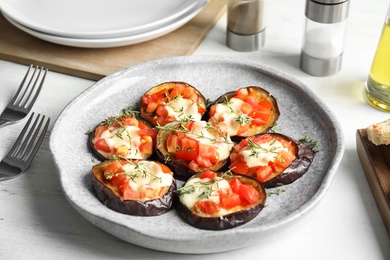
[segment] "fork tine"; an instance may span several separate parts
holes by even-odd
[[[50,119],[47,120],[42,131],[42,126],[46,116],[41,116],[39,113],[30,128],[30,125],[34,116],[33,112],[25,126],[22,130],[10,151],[9,154],[14,157],[26,161],[31,162],[39,148],[40,144],[42,141],[49,124]],[[37,140],[37,137],[40,132],[41,134]]]
[[[34,113],[32,113],[26,124],[20,133],[18,137],[14,143],[14,144],[8,153],[9,154],[13,156],[19,151],[21,146],[22,146],[22,141],[25,137],[25,135],[28,129],[34,115]]]
[[[34,88],[35,89],[35,93],[31,100],[30,100],[28,105],[26,108],[30,110],[35,103],[35,102],[40,92],[44,82],[46,75],[47,71],[48,70],[42,67],[41,68],[32,88],[30,93],[26,100],[26,102],[28,101],[33,93]],[[41,78],[40,77],[40,76],[43,70],[43,74]],[[40,80],[40,83],[37,82]],[[37,87],[37,83],[39,84]]]
[[[16,93],[11,101],[12,104],[15,104],[22,90],[23,90],[24,84],[30,71],[32,67],[32,65],[30,65],[28,70],[25,75]]]
[[[31,108],[35,102],[42,87],[47,71],[45,68],[37,66],[32,73],[33,74],[29,77],[30,71],[35,67],[32,65],[30,65],[28,70],[25,75],[16,93],[11,101],[12,104],[16,106],[26,107],[26,109],[31,109]],[[29,103],[29,100],[32,95],[33,93],[34,95],[32,100]],[[36,88],[38,82],[40,80],[41,80],[39,86],[38,84],[38,88]],[[42,77],[40,77],[43,69],[44,72],[42,73],[44,73]],[[29,76],[28,84],[26,81]],[[39,72],[37,76],[36,75],[38,70],[39,70]],[[33,84],[32,83],[34,79],[35,77],[35,80]],[[35,94],[34,94],[34,90],[36,87]]]

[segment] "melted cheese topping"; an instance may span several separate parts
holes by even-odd
[[[146,188],[151,188],[157,190],[171,185],[173,180],[173,175],[168,173],[164,173],[161,167],[158,163],[151,161],[143,161],[136,164],[132,164],[130,163],[123,166],[122,169],[125,173],[125,174],[131,178],[131,180],[129,183],[131,188],[136,191],[140,191]]]
[[[127,158],[138,159],[143,159],[142,155],[139,151],[138,148],[141,143],[141,140],[138,132],[140,128],[133,126],[126,126],[123,128],[109,129],[104,131],[99,138],[103,138],[111,149],[120,147],[121,146],[127,146],[129,153]],[[103,154],[105,152],[99,151]],[[106,152],[106,157],[108,154]]]
[[[237,115],[244,101],[240,99],[236,98],[231,98],[229,101],[229,105],[228,105],[224,103],[220,103],[216,104],[216,111],[213,116],[218,122],[223,117],[223,121],[227,123],[228,127],[228,135],[232,136],[236,135],[240,126],[240,123],[236,121]]]
[[[197,201],[206,200],[212,200],[219,204],[220,197],[219,196],[218,189],[230,189],[230,185],[229,182],[222,178],[218,178],[216,182],[214,178],[213,182],[207,178],[202,179],[198,178],[192,178],[187,181],[184,187],[190,188],[194,192],[185,193],[181,194],[180,199],[181,203],[183,203],[187,208],[192,209]],[[220,216],[228,214],[229,212],[228,210],[221,208],[221,209],[216,216]],[[205,197],[205,194],[207,194],[210,196]]]
[[[201,119],[201,115],[198,111],[198,107],[196,103],[192,100],[183,98],[184,97],[178,96],[177,98],[166,104],[164,106],[167,110],[168,111],[168,115],[173,116],[174,116],[176,120],[179,120],[189,116],[191,116],[192,120],[196,121],[200,121]]]
[[[216,146],[219,156],[219,160],[224,160],[230,156],[230,152],[234,144],[231,140],[229,136],[223,137],[217,132],[215,128],[211,128],[207,129],[207,122],[204,121],[194,122],[191,131],[186,135],[198,141],[203,144],[207,144],[209,145]]]
[[[239,152],[244,157],[244,161],[245,161],[249,168],[259,166],[267,166],[269,161],[274,161],[277,156],[279,152],[283,150],[288,151],[288,148],[285,148],[282,144],[282,143],[276,140],[272,140],[272,141],[266,143],[258,144],[257,143],[255,147],[247,147],[243,149]]]

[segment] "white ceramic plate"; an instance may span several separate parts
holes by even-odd
[[[171,0],[167,1],[155,0],[144,0],[140,1],[122,0],[72,0],[62,1],[40,0],[29,1],[17,0],[0,0],[0,7],[3,13],[20,24],[26,27],[45,34],[50,34],[55,36],[85,39],[100,39],[129,36],[140,33],[162,24],[172,21],[185,13],[195,6],[197,0]]]
[[[266,243],[270,235],[283,235],[283,230],[318,204],[328,189],[344,152],[344,139],[339,125],[334,116],[323,102],[307,87],[293,78],[283,73],[254,62],[229,58],[206,56],[192,56],[188,57],[177,57],[146,62],[120,71],[101,80],[74,99],[63,111],[56,121],[50,137],[50,148],[57,168],[64,193],[69,201],[79,213],[96,226],[125,241],[144,247],[168,252],[197,254],[228,251],[259,243]],[[277,131],[297,139],[309,135],[317,140],[319,149],[309,170],[304,176],[292,184],[284,186],[285,192],[267,198],[267,205],[257,217],[243,226],[221,231],[212,231],[196,229],[183,221],[175,210],[161,216],[153,217],[137,217],[121,214],[109,209],[98,200],[91,189],[91,167],[99,162],[91,160],[93,156],[87,147],[87,132],[93,129],[100,122],[110,116],[119,114],[122,109],[128,106],[137,104],[144,93],[152,87],[167,81],[185,81],[196,87],[208,98],[214,100],[223,93],[239,88],[253,85],[262,87],[270,92],[277,99],[281,113],[277,126]]]
[[[67,46],[89,48],[106,48],[123,46],[135,44],[151,40],[160,37],[173,31],[184,25],[202,11],[202,10],[207,4],[209,0],[198,0],[192,8],[180,16],[171,21],[161,24],[155,28],[153,28],[149,31],[145,31],[141,33],[124,37],[100,39],[86,39],[63,37],[43,33],[26,27],[20,24],[4,13],[3,14],[6,19],[16,27],[33,36],[46,41]]]

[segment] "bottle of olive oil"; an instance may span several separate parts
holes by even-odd
[[[366,83],[366,96],[369,103],[375,107],[390,112],[390,6],[389,8],[377,48],[374,58],[369,76]]]

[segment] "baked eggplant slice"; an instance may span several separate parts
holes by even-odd
[[[94,154],[102,161],[116,158],[131,159],[147,159],[153,154],[157,130],[147,121],[133,115],[122,114],[122,115],[114,117],[110,117],[98,125],[90,135],[89,141],[89,145]]]
[[[246,175],[256,178],[259,182],[263,183],[266,188],[289,184],[301,177],[306,173],[314,158],[314,152],[309,145],[306,144],[281,134],[275,133],[269,133],[265,134],[252,136],[242,140],[241,142],[234,146],[233,151],[230,156],[230,162],[229,169],[235,173]]]
[[[158,162],[143,160],[134,161],[124,160],[109,160],[96,165],[92,169],[92,188],[100,201],[109,208],[115,211],[129,215],[142,216],[155,216],[163,214],[169,211],[173,208],[173,192],[176,188],[176,182],[170,169],[166,166]]]
[[[156,152],[158,160],[169,166],[174,172],[175,179],[186,180],[196,173],[208,170],[216,171],[225,169],[228,164],[230,152],[234,145],[230,138],[223,129],[215,126],[205,121],[181,121],[179,122],[173,122],[169,123],[164,126],[157,127],[158,131],[156,143]]]
[[[252,86],[244,88],[241,88],[235,91],[226,93],[217,99],[209,109],[208,117],[208,121],[213,123],[224,124],[228,130],[228,134],[234,139],[238,139],[232,137],[237,137],[241,138],[263,133],[267,132],[276,122],[280,114],[276,99],[267,91],[259,87]]]
[[[162,126],[170,122],[177,121],[184,119],[189,120],[200,121],[203,115],[206,111],[206,101],[203,95],[196,88],[185,82],[166,82],[152,88],[141,97],[140,108],[141,116],[156,126],[158,125]]]
[[[266,193],[264,188],[261,183],[251,177],[218,172],[207,171],[193,176],[180,188],[175,193],[175,201],[176,209],[186,222],[195,227],[200,229],[217,230],[230,229],[245,224],[257,216],[264,207],[266,199]]]

